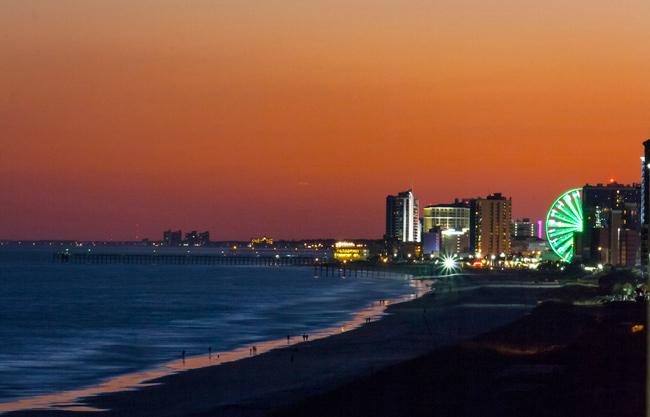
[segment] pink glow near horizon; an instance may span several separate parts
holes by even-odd
[[[497,191],[513,199],[513,218],[544,218],[549,205],[565,190],[615,177],[625,183],[640,182],[636,160],[642,153],[642,142],[650,136],[650,82],[650,2],[595,0],[588,3],[553,0],[533,3],[504,1],[425,2],[421,0],[333,2],[292,0],[270,3],[259,0],[178,2],[173,0],[90,2],[0,1],[0,102],[2,150],[0,157],[0,239],[161,240],[164,229],[209,230],[213,240],[245,240],[261,234],[279,239],[324,238],[380,238],[384,232],[385,198],[414,186],[422,205],[454,202],[454,198],[481,197]]]

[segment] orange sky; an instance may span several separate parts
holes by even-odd
[[[413,188],[422,206],[500,192],[513,198],[513,218],[542,219],[554,199],[568,189],[616,178],[621,183],[640,182],[641,143],[650,137],[650,1],[548,1],[354,1],[352,5],[334,1],[56,1],[7,0],[0,3],[0,239],[134,239],[138,223],[140,238],[161,239],[163,229],[209,230],[213,240],[246,239],[260,234],[280,238],[380,238],[384,232],[385,196]]]

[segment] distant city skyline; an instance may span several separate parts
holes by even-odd
[[[551,204],[566,190],[615,180],[622,184],[640,183],[642,142],[650,138],[650,24],[650,3],[637,1],[545,2],[491,2],[355,1],[350,3],[246,0],[234,2],[182,2],[174,1],[48,2],[27,0],[0,3],[0,144],[0,239],[161,240],[163,230],[210,231],[210,240],[246,240],[263,234],[278,239],[335,238],[381,238],[385,231],[385,196],[411,187],[421,207],[498,192],[512,198],[512,218],[544,219]]]

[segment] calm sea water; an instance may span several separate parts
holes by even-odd
[[[350,318],[351,314],[380,299],[394,298],[413,293],[411,281],[401,276],[315,277],[313,267],[202,266],[188,265],[83,265],[52,263],[52,254],[57,250],[46,248],[2,248],[0,252],[0,403],[92,385],[113,376],[145,370],[179,358],[182,349],[189,356],[206,354],[208,345],[215,352],[230,351],[242,346],[283,338],[288,334],[297,336],[333,326]],[[111,249],[126,254],[130,249]]]

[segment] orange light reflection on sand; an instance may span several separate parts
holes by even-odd
[[[83,405],[83,398],[104,394],[125,391],[132,391],[143,387],[157,385],[149,381],[184,371],[212,366],[243,359],[252,356],[252,344],[229,352],[217,352],[210,355],[188,358],[166,364],[155,370],[125,375],[114,378],[98,385],[82,389],[35,397],[4,404],[0,404],[0,413],[23,410],[43,409],[52,410],[81,411],[107,411]],[[430,281],[422,280],[413,280],[412,285],[414,292],[400,299],[382,300],[363,310],[354,313],[351,319],[335,327],[323,330],[316,334],[309,336],[309,340],[313,341],[354,329],[365,323],[367,319],[376,320],[385,314],[385,307],[391,304],[410,300],[420,296],[429,290]],[[293,337],[288,341],[284,339],[276,340],[255,344],[256,355],[262,354],[271,350],[297,344],[303,342],[297,337]]]

